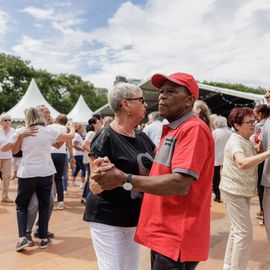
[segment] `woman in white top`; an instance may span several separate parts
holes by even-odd
[[[270,150],[257,155],[254,149],[253,143],[249,140],[254,131],[255,125],[255,120],[252,109],[247,107],[242,108],[234,108],[231,112],[228,119],[229,124],[235,129],[235,133],[231,135],[225,147],[221,181],[219,186],[226,209],[231,222],[231,226],[225,254],[223,270],[235,269],[240,270],[246,270],[251,251],[252,233],[252,225],[250,217],[250,199],[257,194],[257,165],[264,160],[270,157]]]
[[[90,145],[95,135],[100,129],[102,126],[102,122],[98,119],[95,117],[91,117],[88,121],[88,131],[86,135],[82,145],[84,150],[84,163],[86,168],[87,174],[86,182],[84,188],[81,202],[84,203],[88,194],[90,191],[89,185],[90,173],[90,159],[89,157]]]
[[[10,199],[8,194],[11,175],[12,156],[12,152],[10,151],[6,151],[8,152],[1,152],[0,155],[0,169],[2,173],[2,175],[1,180],[2,178],[1,202],[6,203],[13,203],[13,200]],[[14,130],[11,126],[11,119],[9,115],[5,113],[0,116],[0,146],[4,145],[10,138],[14,132]]]
[[[82,136],[84,129],[82,125],[78,123],[76,123],[76,127],[75,130],[76,132],[73,140],[72,141],[73,151],[73,155],[75,159],[76,163],[75,168],[72,174],[73,178],[72,177],[73,186],[75,186],[75,180],[77,175],[81,170],[81,181],[80,188],[83,189],[85,180],[86,170],[85,166],[83,162],[84,150],[82,146],[83,140]]]
[[[26,128],[35,127],[37,133],[33,136],[24,137],[23,129],[17,133],[16,132],[11,140],[14,144],[14,148],[19,146],[23,153],[22,159],[18,171],[18,192],[16,200],[17,219],[19,232],[19,240],[17,244],[16,251],[19,251],[28,246],[28,242],[26,238],[27,216],[27,208],[30,200],[33,193],[36,192],[38,198],[39,208],[39,238],[41,239],[40,248],[45,248],[51,244],[51,240],[47,237],[48,229],[50,195],[52,187],[52,177],[56,171],[51,156],[51,145],[56,141],[63,141],[73,138],[75,131],[73,125],[71,128],[70,133],[62,133],[46,126],[43,116],[36,108],[30,108],[26,110],[25,118]]]
[[[54,180],[56,188],[58,205],[58,209],[63,210],[64,208],[64,196],[63,181],[62,179],[64,172],[66,160],[67,150],[67,146],[69,150],[71,146],[71,139],[70,141],[64,142],[61,147],[57,148],[53,146],[51,147],[52,159],[56,170],[56,174],[54,176]],[[67,129],[66,125],[68,121],[67,115],[63,114],[59,114],[55,120],[55,123],[48,126],[51,128],[62,133],[66,133]],[[71,158],[73,158],[72,153],[72,151],[70,151],[71,155]]]
[[[215,144],[215,163],[213,181],[213,191],[215,195],[214,200],[215,201],[220,203],[221,199],[219,187],[220,181],[220,176],[223,163],[224,153],[225,146],[232,133],[230,129],[227,126],[227,120],[225,117],[221,116],[216,116],[213,121],[212,125],[214,129],[212,132]]]

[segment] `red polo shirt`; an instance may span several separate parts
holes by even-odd
[[[135,238],[135,241],[150,248],[155,251],[176,261],[180,258],[180,262],[189,261],[202,261],[208,258],[210,234],[210,208],[212,188],[212,182],[214,163],[214,144],[211,132],[208,126],[201,120],[189,113],[180,119],[173,122],[168,125],[164,126],[162,136],[154,162],[151,170],[150,175],[161,175],[175,173],[183,173],[193,176],[194,180],[187,195],[183,196],[159,196],[148,194],[144,194],[140,217]]]

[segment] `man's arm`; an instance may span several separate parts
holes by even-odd
[[[132,175],[132,184],[135,190],[156,195],[160,195],[164,196],[169,195],[181,195],[183,196],[187,194],[191,185],[194,180],[193,177],[185,174],[177,173],[174,173],[157,176],[144,176]],[[120,170],[114,167],[110,169],[110,165],[101,166],[102,158],[98,158],[94,163],[95,164],[93,174],[91,174],[91,179],[95,180],[103,190],[110,190],[117,187],[122,187],[125,181],[126,174]]]
[[[101,166],[102,162],[100,161],[104,159],[101,158],[97,159],[101,162],[95,162],[96,158],[94,156],[90,156],[90,172],[91,172],[89,184],[90,189],[93,194],[97,194],[103,191],[103,189],[92,177],[94,174],[91,173],[94,172],[99,168],[96,166]],[[104,166],[103,169],[104,171]]]

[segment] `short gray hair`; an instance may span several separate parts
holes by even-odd
[[[225,117],[221,116],[216,116],[213,121],[213,125],[214,129],[218,128],[227,127],[227,119]]]
[[[127,83],[119,83],[113,87],[108,93],[108,100],[110,107],[114,113],[120,111],[120,105],[122,100],[124,99],[133,98],[135,93],[142,92],[141,88],[135,85]]]

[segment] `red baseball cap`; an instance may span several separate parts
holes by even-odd
[[[151,79],[151,82],[155,87],[160,88],[165,80],[168,80],[182,86],[185,86],[195,98],[197,101],[199,97],[199,89],[198,85],[196,81],[192,75],[186,73],[182,73],[178,72],[179,73],[170,74],[172,75],[167,76],[163,74],[154,74]]]

